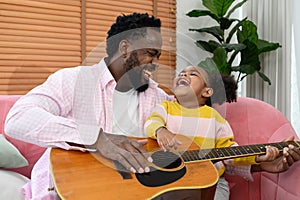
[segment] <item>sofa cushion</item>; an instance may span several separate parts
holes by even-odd
[[[20,153],[16,147],[6,140],[6,139],[1,133],[0,136],[0,167],[3,168],[17,168],[21,167],[28,166],[28,162],[24,156]]]
[[[0,195],[0,199],[15,200],[23,200],[24,198],[24,193],[23,195],[21,191],[22,187],[30,180],[28,178],[22,175],[11,171],[3,170],[0,169],[0,186],[1,190]]]

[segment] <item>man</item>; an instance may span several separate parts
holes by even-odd
[[[159,19],[143,14],[134,13],[129,15],[119,16],[108,32],[106,47],[108,57],[104,58],[96,65],[89,67],[84,66],[60,70],[49,77],[46,82],[35,88],[17,102],[7,116],[5,130],[9,136],[46,147],[57,147],[69,150],[72,149],[85,151],[90,150],[98,150],[103,156],[120,162],[127,169],[137,173],[148,172],[147,160],[151,162],[151,158],[145,151],[140,143],[130,140],[122,134],[127,133],[141,136],[144,122],[149,115],[153,106],[169,98],[162,90],[158,88],[156,83],[149,78],[149,73],[157,67],[162,45],[160,30],[161,23]],[[49,148],[33,168],[31,183],[24,187],[27,198],[57,198],[49,171]],[[117,107],[120,111],[120,115],[115,115],[113,110]],[[283,165],[279,161],[280,169],[287,168],[287,164]],[[122,114],[127,116],[121,118],[123,123],[117,120]],[[291,164],[296,159],[290,156]],[[124,102],[131,102],[125,106]]]
[[[60,70],[49,77],[46,82],[35,88],[17,102],[7,117],[5,131],[10,136],[46,147],[59,147],[65,149],[76,149],[80,150],[91,149],[96,149],[107,157],[119,161],[129,170],[141,173],[149,171],[146,160],[152,160],[139,143],[130,140],[126,137],[106,134],[115,132],[113,125],[114,121],[113,108],[114,90],[124,93],[130,91],[130,96],[125,98],[131,98],[131,105],[128,109],[138,115],[127,120],[137,124],[142,127],[153,106],[170,97],[158,87],[156,83],[149,78],[149,72],[157,67],[162,45],[160,30],[161,21],[146,14],[135,14],[119,16],[108,32],[106,49],[108,56],[92,67],[78,67]],[[45,197],[43,192],[53,188],[51,181],[40,178],[51,176],[45,175],[48,170],[49,151],[48,149],[39,161],[32,172],[32,197],[41,198]],[[37,189],[45,184],[43,191]],[[142,130],[138,127],[135,132]],[[84,144],[83,148],[77,144]],[[31,190],[28,185],[25,189]],[[40,176],[35,177],[38,173]]]

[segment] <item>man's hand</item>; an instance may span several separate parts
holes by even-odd
[[[139,141],[132,140],[125,136],[120,135],[116,135],[103,132],[101,128],[95,147],[105,157],[109,159],[118,161],[127,169],[135,173],[140,173],[149,172],[150,170],[147,163],[153,161],[151,157],[144,148],[142,143],[146,141],[137,142]]]
[[[257,163],[264,162],[273,161],[279,156],[279,152],[278,148],[271,146],[267,146],[265,147],[266,149],[266,154],[262,155],[260,155],[256,156],[256,159],[255,159]]]
[[[293,145],[289,145],[289,147],[285,147],[281,156],[277,157],[275,160],[268,162],[263,162],[259,165],[255,166],[252,166],[252,171],[265,171],[273,173],[277,173],[285,171],[289,169],[289,167],[293,165],[293,163],[299,160],[300,160],[300,151],[299,147],[294,147]],[[293,141],[294,139],[294,137],[292,136],[288,138],[284,141]]]

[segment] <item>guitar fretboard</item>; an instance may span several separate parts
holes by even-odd
[[[272,146],[276,147],[281,151],[290,144],[295,145],[293,146],[299,147],[300,143],[295,141],[290,141],[288,142],[269,143],[267,144],[258,144],[241,146],[237,146],[221,148],[204,149],[198,150],[193,150],[182,152],[181,151],[181,156],[185,162],[195,161],[200,160],[221,160],[246,156],[259,155],[264,154],[266,153],[266,149],[265,147],[269,145]]]

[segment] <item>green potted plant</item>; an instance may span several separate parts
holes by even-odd
[[[209,70],[214,69],[218,69],[221,74],[230,74],[233,72],[238,72],[237,82],[241,81],[248,75],[256,73],[265,81],[271,84],[270,79],[261,71],[260,56],[263,53],[275,50],[280,47],[281,47],[279,43],[274,43],[259,39],[256,25],[251,21],[246,18],[240,20],[240,19],[231,18],[231,14],[247,2],[247,0],[244,0],[234,5],[235,0],[202,0],[202,4],[209,10],[202,10],[196,9],[189,12],[186,15],[190,17],[198,17],[207,16],[213,19],[218,24],[214,26],[196,29],[192,28],[188,30],[192,31],[196,31],[200,33],[206,33],[212,35],[213,39],[207,41],[203,40],[199,40],[195,42],[197,46],[208,52],[212,53],[212,57],[207,58],[199,63],[199,66],[207,68]],[[234,66],[234,61],[239,57],[239,64]],[[237,42],[232,42],[235,36]]]

